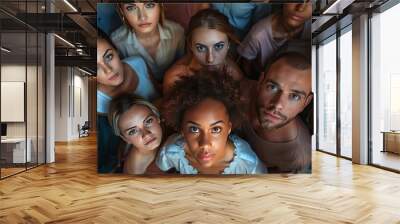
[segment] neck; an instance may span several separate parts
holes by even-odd
[[[271,142],[286,142],[294,140],[297,136],[298,133],[297,122],[296,118],[294,119],[284,126],[276,129],[266,130],[261,127],[260,126],[257,130],[256,128],[256,133],[264,139]]]

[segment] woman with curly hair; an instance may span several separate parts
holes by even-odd
[[[170,94],[165,98],[164,111],[164,115],[168,124],[180,133],[172,135],[161,149],[156,162],[159,168],[165,172],[173,168],[181,174],[247,174],[266,173],[265,167],[252,150],[248,143],[236,135],[231,132],[240,122],[240,116],[237,104],[238,96],[238,92],[231,78],[225,75],[210,71],[204,72],[200,71],[192,76],[184,77],[176,83]]]
[[[168,93],[175,82],[184,76],[190,76],[202,69],[223,71],[231,76],[234,80],[241,80],[243,75],[240,69],[237,65],[228,55],[229,48],[233,44],[237,44],[240,42],[234,33],[234,29],[230,25],[226,16],[216,10],[210,9],[205,9],[198,12],[191,18],[187,32],[186,42],[187,54],[176,62],[171,68],[166,71],[163,83],[163,93]]]

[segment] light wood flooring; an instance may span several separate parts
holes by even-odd
[[[67,144],[56,144],[56,163],[42,166],[0,181],[0,223],[180,223],[374,223],[400,223],[400,175],[369,166],[353,165],[350,161],[338,158],[319,152],[313,152],[313,173],[309,175],[276,175],[229,177],[137,177],[125,175],[100,175],[96,173],[96,138],[90,137]]]

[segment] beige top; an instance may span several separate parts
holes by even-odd
[[[163,27],[159,23],[158,26],[160,37],[160,42],[158,46],[156,56],[154,60],[138,40],[134,32],[133,32],[125,25],[123,25],[113,32],[110,38],[116,46],[122,58],[134,56],[141,56],[149,66],[153,73],[155,78],[159,81],[163,80],[164,73],[174,62],[177,59],[183,56],[185,41],[183,28],[179,24],[165,19]]]

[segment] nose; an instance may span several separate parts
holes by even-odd
[[[139,10],[138,15],[138,20],[141,21],[145,21],[147,18],[147,14],[145,10],[143,9],[141,10]]]
[[[297,11],[301,11],[300,12],[304,11],[307,6],[308,2],[309,1],[305,1],[302,3],[297,4],[297,8],[296,6]]]
[[[210,137],[206,134],[202,134],[201,136],[200,134],[199,144],[200,148],[203,148],[204,150],[208,150],[211,145]]]
[[[143,138],[150,134],[152,132],[146,128],[143,128],[142,131],[142,136]]]
[[[270,105],[274,107],[274,109],[280,111],[284,108],[285,108],[286,102],[284,95],[282,92],[278,92],[273,98],[270,103]]]
[[[108,74],[112,72],[112,70],[111,66],[110,66],[106,63],[100,63],[97,65],[101,67],[100,68],[105,72],[103,73]]]
[[[209,64],[213,63],[214,59],[212,50],[208,50],[210,51],[207,51],[206,59],[208,64]]]

